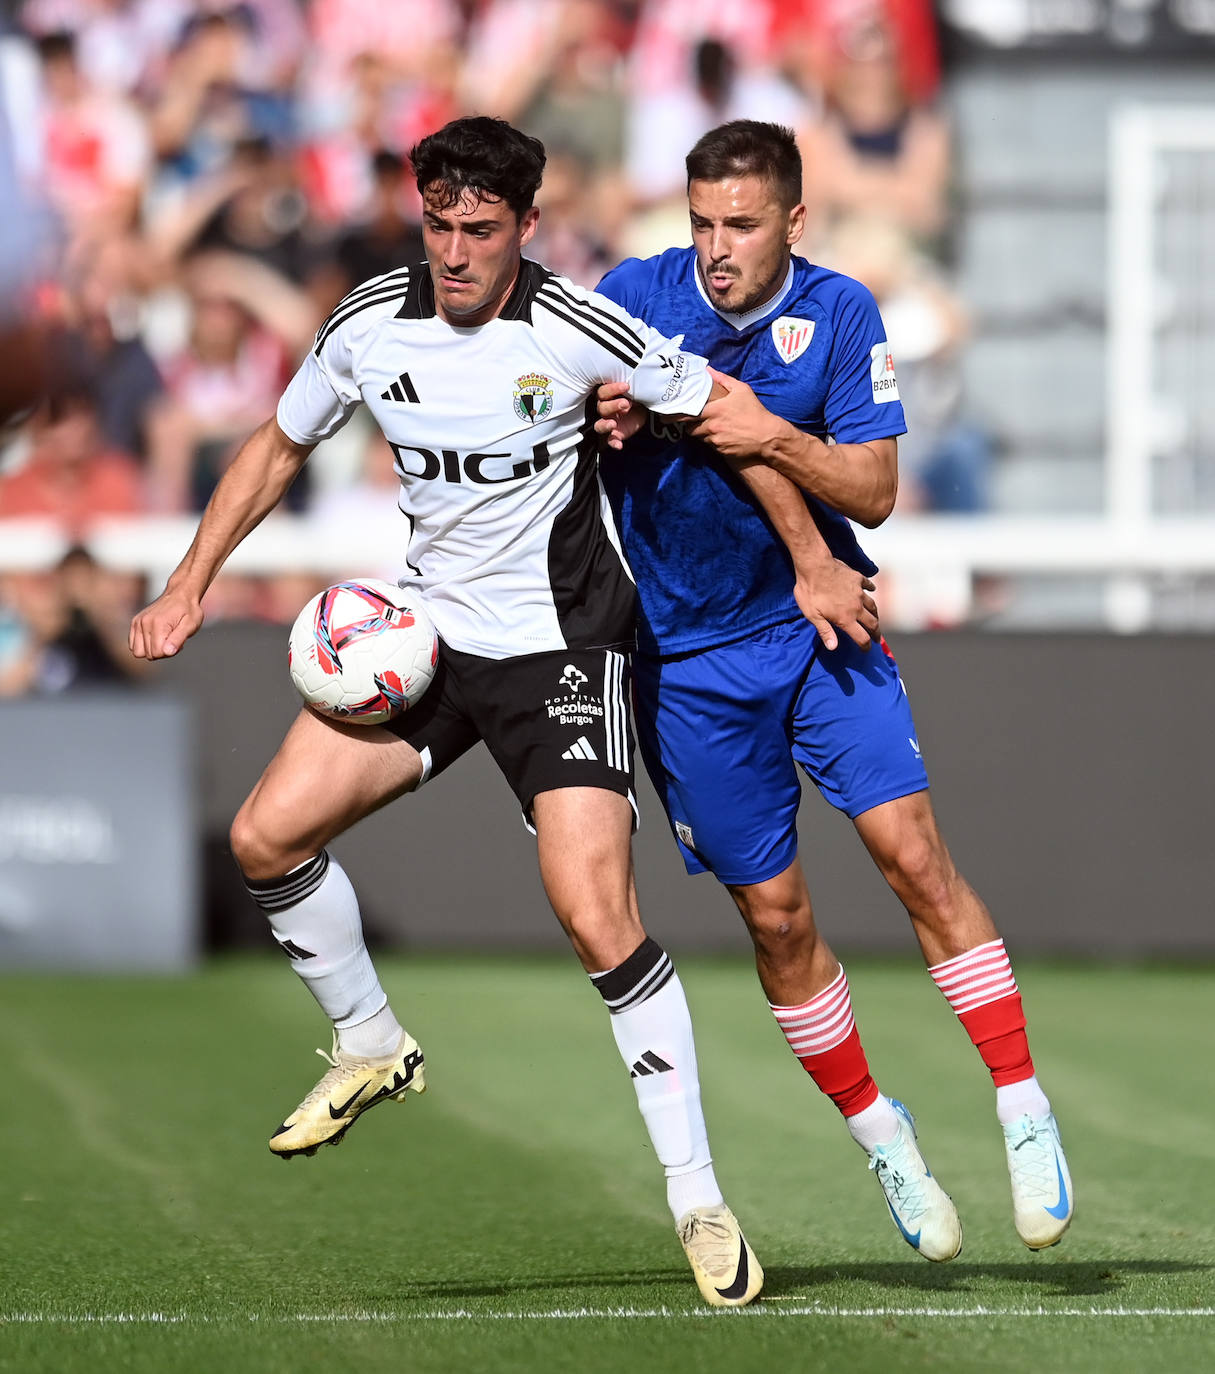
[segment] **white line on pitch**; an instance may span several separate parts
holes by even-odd
[[[907,1319],[1076,1318],[1215,1318],[1215,1307],[1194,1308],[1062,1307],[994,1307],[940,1308],[888,1307],[848,1308],[806,1304],[773,1308],[772,1302],[800,1302],[789,1298],[770,1298],[760,1305],[726,1311],[710,1308],[682,1310],[666,1308],[582,1308],[527,1311],[482,1311],[458,1309],[407,1312],[331,1312],[270,1315],[248,1314],[228,1317],[183,1313],[0,1313],[0,1324],[75,1325],[165,1325],[188,1324],[236,1326],[243,1324],[386,1324],[426,1321],[647,1320],[726,1316],[749,1317],[810,1317],[867,1320],[897,1318]]]

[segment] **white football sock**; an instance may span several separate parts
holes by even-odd
[[[344,1053],[370,1059],[385,1059],[392,1055],[401,1042],[402,1028],[388,1003],[367,1020],[356,1024],[337,1028],[339,1049]]]
[[[996,1088],[996,1105],[997,1117],[1001,1125],[1011,1125],[1026,1114],[1037,1120],[1051,1112],[1050,1103],[1040,1086],[1035,1075],[1023,1080]]]
[[[900,1120],[887,1097],[880,1093],[869,1107],[845,1119],[845,1123],[854,1141],[870,1154],[878,1145],[886,1145],[893,1141],[898,1133]]]
[[[291,960],[294,968],[338,1031],[340,1048],[369,1057],[385,1056],[398,1044],[401,1029],[391,1011],[365,945],[358,902],[346,873],[326,850],[292,870],[282,878],[245,882],[252,896],[267,915],[274,936]],[[378,1045],[379,1049],[348,1049],[346,1037],[351,1028],[366,1026],[366,1033],[353,1037],[357,1043]]]
[[[621,1056],[629,1069],[648,1134],[668,1178],[668,1204],[676,1223],[692,1207],[719,1205],[723,1200],[713,1172],[702,1109],[692,1028],[684,991],[667,954],[648,937],[628,959],[612,970],[590,976],[611,1012],[611,1025]]]

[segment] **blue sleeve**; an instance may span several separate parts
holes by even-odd
[[[630,257],[607,273],[595,289],[599,293],[620,305],[635,317],[644,320],[643,308],[650,294],[655,273],[655,258],[645,261]]]
[[[828,432],[840,443],[853,443],[906,433],[906,424],[895,377],[894,364],[877,304],[869,290],[859,283],[848,281],[849,290],[841,292],[834,315],[834,338],[828,390],[824,405],[824,418]]]

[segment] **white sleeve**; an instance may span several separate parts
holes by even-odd
[[[682,337],[672,340],[636,318],[606,296],[577,287],[564,279],[550,279],[537,293],[537,301],[574,328],[566,358],[573,372],[590,393],[602,382],[619,381],[628,383],[630,395],[649,409],[665,415],[698,415],[705,405],[713,385],[705,358],[682,350]]]
[[[707,401],[713,386],[706,359],[698,355],[681,351],[682,338],[673,341],[637,321],[644,334],[645,348],[640,362],[631,375],[630,395],[650,410],[665,415],[699,415]]]
[[[342,428],[362,399],[350,375],[348,353],[336,351],[331,341],[325,344],[321,356],[311,349],[284,391],[278,406],[276,416],[279,426],[288,437],[298,444],[314,445]]]

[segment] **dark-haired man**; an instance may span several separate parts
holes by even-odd
[[[901,1235],[926,1258],[948,1261],[962,1248],[957,1210],[922,1161],[909,1111],[877,1090],[856,1030],[845,972],[816,928],[796,838],[799,763],[831,803],[845,812],[908,913],[931,973],[992,1072],[1010,1172],[1016,1230],[1032,1250],[1057,1243],[1073,1214],[1071,1184],[1054,1117],[1033,1071],[1019,992],[1001,939],[984,904],[956,869],[935,822],[916,729],[893,656],[847,634],[839,638],[800,616],[791,559],[738,476],[759,461],[796,482],[835,558],[868,577],[877,571],[857,542],[850,519],[873,528],[890,514],[897,486],[897,438],[905,429],[891,354],[873,297],[861,284],[792,255],[804,225],[801,158],[790,130],[756,121],[734,121],[705,134],[686,159],[693,247],[621,264],[598,289],[724,370],[727,392],[683,430],[657,415],[643,434],[644,414],[618,383],[601,389],[599,428],[624,455],[602,469],[638,586],[641,615],[635,673],[637,720],[642,752],[690,872],[712,871],[730,891],[752,935],[760,980],[788,1044],[819,1087],[835,1102],[875,1171]]]
[[[229,465],[164,593],[132,622],[131,648],[139,658],[173,655],[202,624],[201,598],[232,549],[276,506],[316,443],[340,428],[360,402],[368,405],[393,449],[400,488],[403,584],[420,590],[443,641],[437,677],[421,703],[383,727],[349,726],[303,709],[232,825],[232,850],[277,939],[336,1028],[331,1069],[275,1132],[269,1147],[284,1158],[336,1143],[367,1107],[423,1089],[423,1053],[394,1016],[365,947],[357,899],[326,845],[363,816],[423,784],[484,739],[534,829],[545,892],[601,996],[657,1156],[666,1170],[669,1204],[702,1294],[713,1305],[741,1305],[759,1293],[763,1275],[715,1181],[701,1108],[693,1037],[683,990],[667,955],[642,929],[631,876],[630,839],[635,814],[627,657],[634,633],[634,590],[598,476],[593,391],[601,381],[619,381],[660,415],[697,415],[714,389],[705,363],[609,302],[521,257],[539,218],[532,202],[545,165],[542,145],[501,121],[479,117],[456,120],[412,149],[428,261],[377,277],[348,294],[333,311],[277,407]],[[805,513],[791,483],[757,466],[779,523],[782,501]]]

